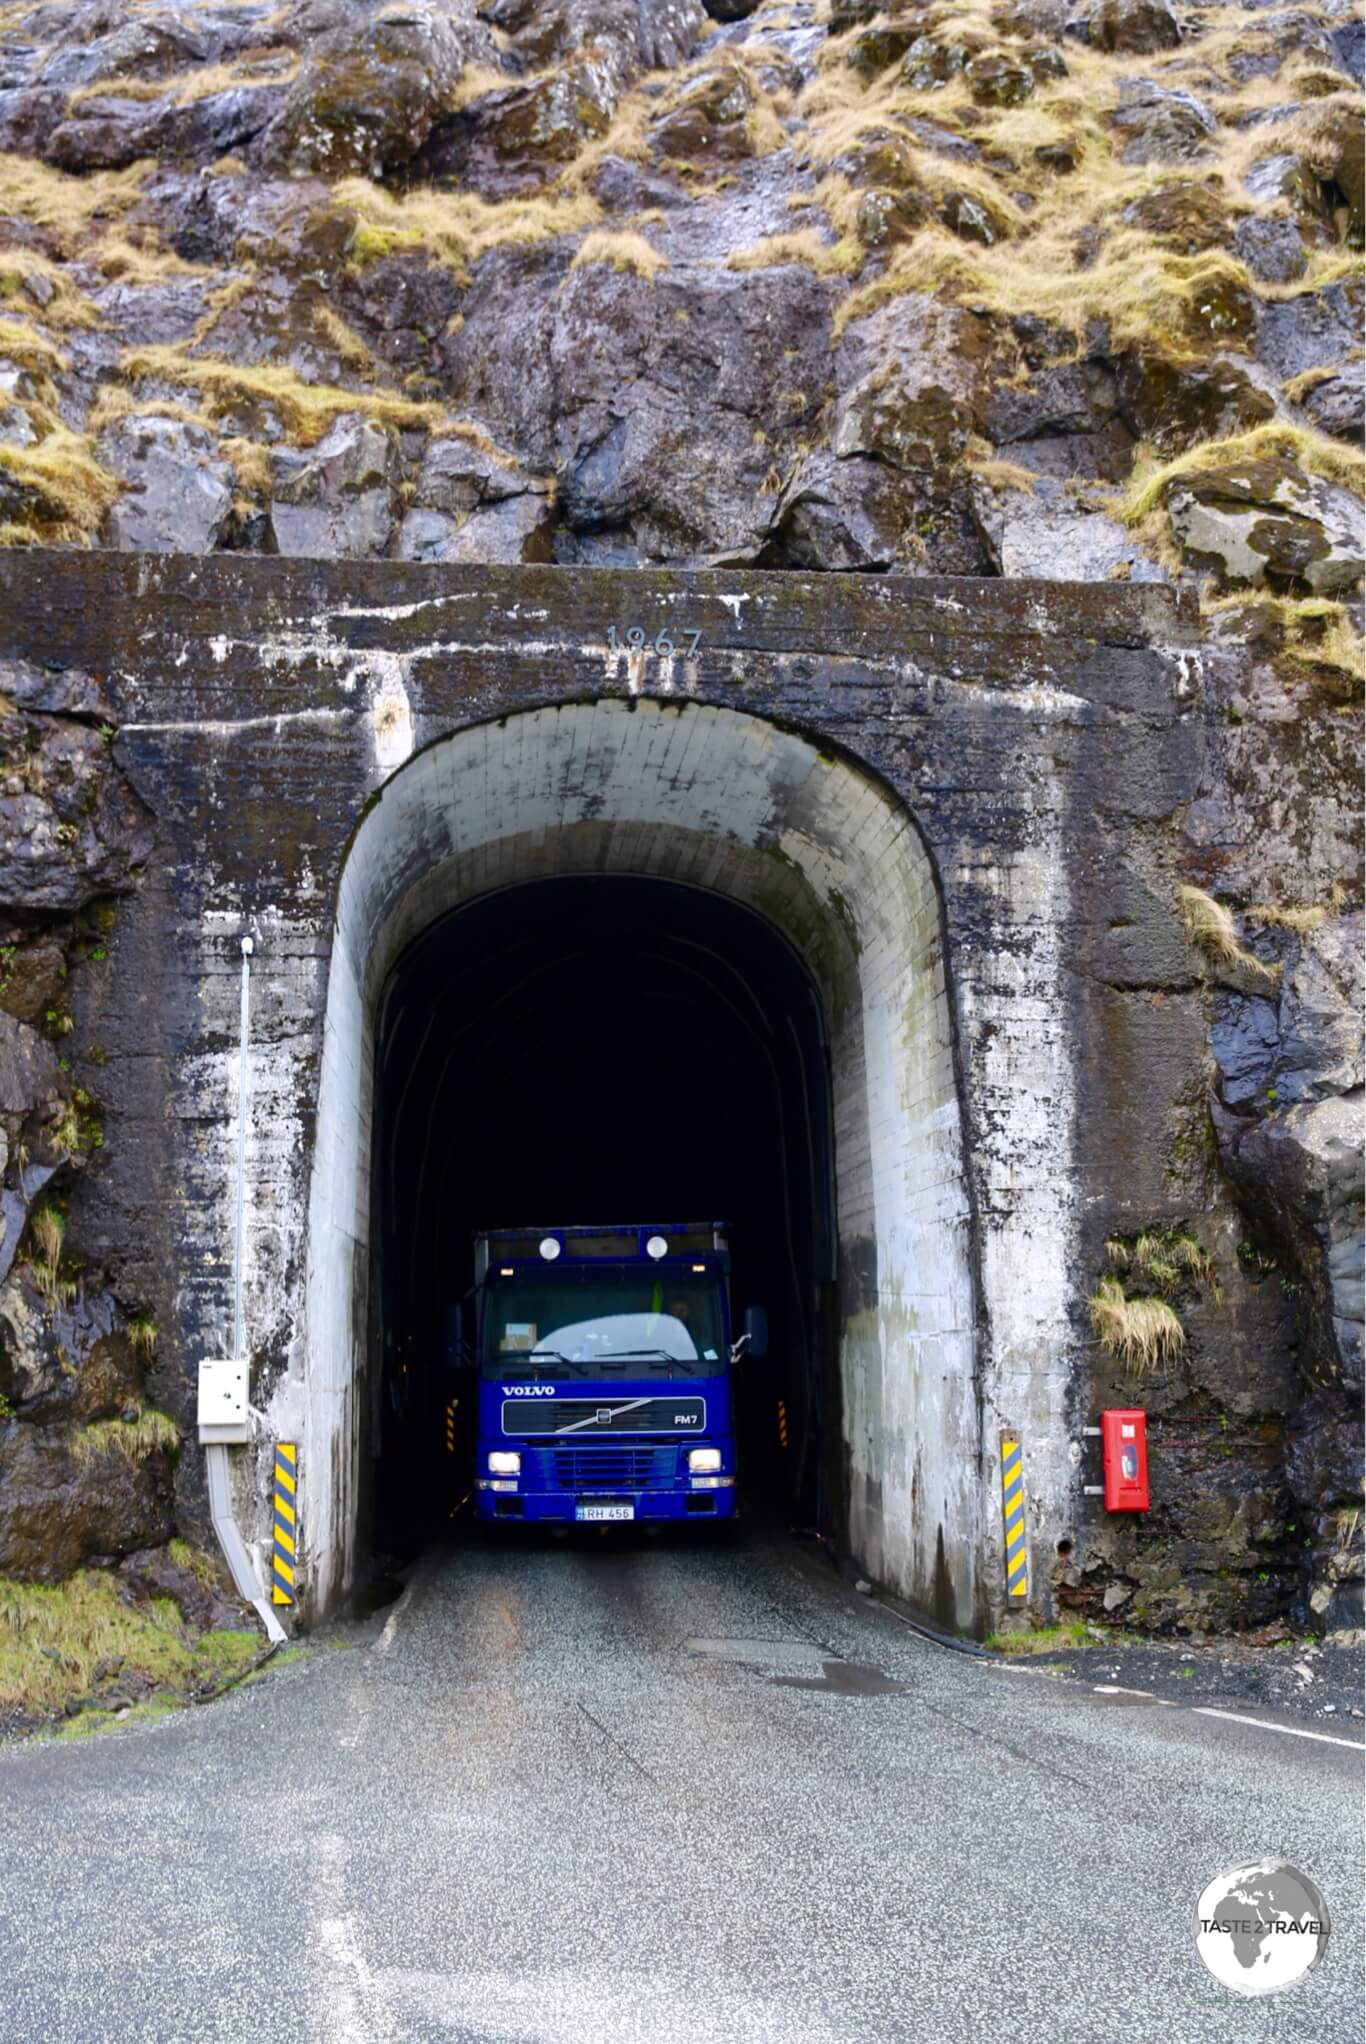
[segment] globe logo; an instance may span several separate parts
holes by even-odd
[[[1324,1954],[1330,1927],[1325,1901],[1312,1881],[1289,1864],[1272,1859],[1234,1868],[1218,1876],[1201,1893],[1196,1910],[1196,1947],[1213,1979],[1229,1989],[1244,1996],[1261,1996],[1289,1989],[1305,1977]]]

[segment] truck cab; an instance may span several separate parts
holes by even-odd
[[[729,1300],[729,1258],[724,1223],[500,1229],[476,1236],[474,1357],[478,1372],[474,1501],[478,1520],[546,1524],[732,1519],[736,1511],[736,1447],[730,1371],[739,1352],[764,1348],[762,1314],[755,1310],[747,1334],[733,1344]]]

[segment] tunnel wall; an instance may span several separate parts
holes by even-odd
[[[1047,1557],[1080,1506],[1074,1455],[1095,1233],[1156,1198],[1175,1116],[1201,1081],[1199,1043],[1179,1031],[1157,1064],[1143,1118],[1110,1057],[1117,1010],[1127,1026],[1150,1001],[1151,960],[1171,944],[1171,834],[1198,776],[1193,622],[1163,589],[785,576],[27,555],[0,561],[0,649],[51,675],[82,675],[126,777],[157,819],[157,852],[78,998],[78,1022],[100,1032],[107,1145],[72,1214],[84,1246],[157,1313],[159,1397],[192,1437],[194,1366],[224,1348],[230,1321],[238,949],[244,930],[257,937],[248,1130],[247,1300],[261,1447],[237,1457],[244,1513],[259,1536],[269,1431],[306,1434],[304,1539],[314,1608],[346,1582],[356,1431],[354,1359],[364,1347],[367,1016],[384,959],[445,904],[520,873],[547,855],[541,820],[508,818],[482,848],[443,841],[453,782],[413,834],[370,827],[409,781],[493,752],[536,715],[575,706],[574,728],[614,730],[633,701],[640,727],[695,734],[681,789],[701,787],[702,741],[725,713],[764,733],[757,778],[668,818],[613,815],[586,782],[573,812],[571,761],[547,754],[542,799],[558,801],[554,854],[649,871],[652,856],[715,886],[737,841],[765,873],[759,906],[814,965],[832,1007],[851,1540],[866,1566],[952,1623],[980,1628],[1001,1605],[995,1482],[1000,1427],[1023,1430],[1037,1599],[1046,1607]],[[609,642],[635,622],[692,650],[624,655]],[[184,1513],[202,1508],[201,1458],[187,1452],[177,1473]],[[1123,1122],[1127,1155],[1102,1137]]]

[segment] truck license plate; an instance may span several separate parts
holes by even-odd
[[[576,1504],[576,1521],[628,1521],[634,1519],[634,1504],[628,1501],[589,1501]]]

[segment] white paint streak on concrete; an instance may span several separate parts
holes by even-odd
[[[990,1121],[977,1161],[982,1213],[982,1284],[992,1332],[991,1369],[984,1386],[990,1421],[986,1442],[989,1494],[999,1472],[999,1427],[1021,1429],[1032,1567],[1038,1567],[1066,1526],[1073,1477],[1062,1416],[1071,1375],[1070,1283],[1078,1218],[1074,1186],[1075,1096],[1062,945],[1069,911],[1068,879],[1063,854],[1063,791],[1047,784],[1033,791],[1030,841],[1002,863],[981,862],[966,879],[1003,897],[1008,925],[1021,933],[1018,946],[993,955],[987,984],[984,961],[959,981],[965,1040],[976,1045],[976,1093]]]
[[[436,597],[415,601],[407,604],[386,606],[356,606],[341,608],[329,614],[338,621],[376,619],[391,622],[406,621],[428,610],[446,608],[452,605],[474,601],[478,591],[449,592]]]
[[[191,732],[229,739],[252,730],[269,729],[281,732],[288,726],[307,724],[326,724],[350,721],[353,713],[348,710],[319,708],[259,716],[232,721],[198,719],[126,723],[120,727],[121,734]]]
[[[384,772],[392,772],[407,761],[414,749],[414,728],[410,701],[404,678],[404,663],[396,654],[371,654],[368,662],[372,687],[371,724],[377,766]]]

